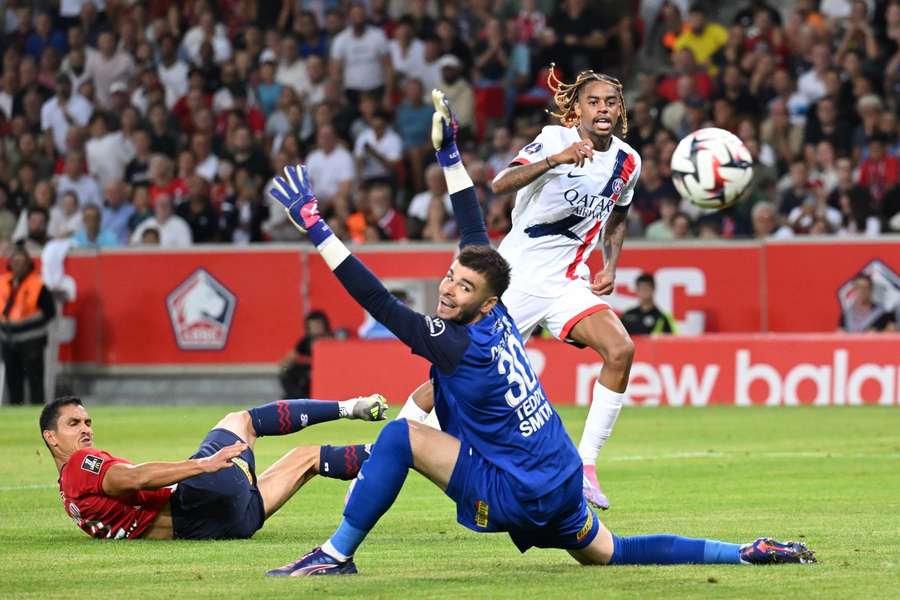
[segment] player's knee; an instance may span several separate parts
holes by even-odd
[[[632,363],[635,351],[634,343],[627,335],[609,345],[607,352],[606,362],[610,367],[624,370],[630,369]]]
[[[400,458],[410,465],[412,464],[412,454],[410,436],[410,423],[405,419],[395,419],[383,427],[373,448],[373,452],[385,451]]]
[[[244,441],[249,442],[249,438],[255,436],[255,431],[252,424],[252,419],[250,413],[245,410],[226,413],[215,426],[219,429],[225,429],[234,433],[243,439]]]

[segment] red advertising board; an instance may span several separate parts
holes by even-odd
[[[63,362],[109,366],[222,365],[275,363],[303,334],[303,314],[316,308],[325,311],[335,329],[345,329],[353,338],[365,318],[365,311],[354,302],[315,251],[307,246],[259,246],[250,248],[229,246],[176,252],[127,250],[73,255],[66,260],[66,271],[77,281],[78,299],[65,307],[65,314],[76,319],[75,340],[62,346],[60,355]],[[607,299],[617,311],[633,306],[635,279],[646,270],[655,274],[657,303],[677,319],[682,333],[827,332],[835,330],[839,313],[838,291],[859,271],[867,268],[895,302],[900,298],[900,240],[881,239],[876,242],[782,243],[745,242],[724,244],[628,245],[617,273],[616,293]],[[418,310],[432,311],[437,283],[453,259],[455,246],[397,245],[356,247],[354,251],[387,286],[418,290]],[[598,269],[598,254],[591,259],[592,269]]]
[[[695,338],[662,337],[636,339],[636,353],[627,394],[627,404],[645,406],[704,406],[712,404],[756,405],[854,405],[867,404],[900,405],[900,334],[866,335],[817,334],[805,335],[778,334],[712,335]],[[401,405],[412,390],[427,379],[428,364],[397,341],[317,341],[313,361],[313,392],[318,397],[343,397],[376,392],[384,393],[394,405]],[[556,341],[534,340],[527,345],[531,361],[552,403],[588,405],[592,388],[603,364],[591,350],[579,350]]]
[[[275,363],[294,345],[302,332],[301,253],[285,251],[231,251],[194,253],[180,252],[104,253],[94,256],[75,256],[67,259],[66,269],[77,281],[78,297],[64,312],[76,319],[76,332],[72,343],[61,347],[62,360],[115,366],[134,365]]]

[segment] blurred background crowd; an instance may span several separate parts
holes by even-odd
[[[392,240],[450,241],[455,236],[450,203],[430,146],[431,88],[443,88],[459,117],[466,163],[474,181],[493,237],[509,230],[513,197],[492,195],[488,182],[548,123],[548,71],[552,63],[565,81],[587,67],[619,77],[625,85],[630,142],[643,156],[643,170],[630,213],[630,236],[659,240],[818,235],[873,236],[900,231],[897,112],[900,105],[900,0],[747,1],[730,3],[645,0],[371,0],[361,3],[338,0],[0,0],[0,243],[22,242],[33,255],[51,239],[71,238],[75,244],[92,248],[144,244],[178,247],[206,243],[247,243],[301,239],[265,194],[272,175],[287,164],[307,163],[324,213],[339,236],[358,243]],[[748,200],[727,211],[708,214],[680,200],[670,180],[669,159],[678,139],[704,125],[728,129],[743,138],[756,160]]]

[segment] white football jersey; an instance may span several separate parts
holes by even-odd
[[[613,136],[609,149],[604,152],[594,150],[592,160],[580,167],[570,164],[557,166],[517,192],[515,206],[512,212],[512,229],[497,249],[512,266],[510,287],[539,297],[557,297],[568,281],[590,276],[586,261],[600,237],[601,230],[614,206],[627,206],[631,203],[634,189],[640,173],[641,161],[637,152],[622,140]],[[524,147],[512,162],[520,164],[535,163],[561,151],[580,139],[575,127],[546,126],[534,141]]]

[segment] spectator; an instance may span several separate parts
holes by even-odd
[[[623,313],[622,322],[627,332],[631,335],[672,334],[677,333],[677,328],[673,317],[659,309],[654,300],[655,282],[653,275],[648,273],[643,273],[636,279],[636,294],[639,302],[637,306]]]
[[[135,209],[127,199],[127,190],[125,184],[120,181],[111,181],[106,186],[101,218],[98,222],[103,222],[103,234],[109,233],[117,243],[109,245],[122,245],[127,244],[130,235],[129,222],[135,213]],[[146,188],[142,188],[146,193]]]
[[[353,153],[356,160],[358,174],[364,183],[383,182],[393,184],[396,171],[399,167],[402,156],[403,146],[400,136],[388,127],[387,113],[377,109],[370,119],[367,128],[357,137]]]
[[[753,236],[758,239],[771,238],[779,239],[793,236],[792,231],[786,226],[778,224],[778,216],[774,204],[764,201],[754,205],[751,211],[751,217]]]
[[[219,168],[219,157],[212,152],[211,141],[208,133],[204,132],[195,132],[191,138],[191,150],[193,154],[196,165],[194,172],[210,182],[214,180]]]
[[[680,96],[678,90],[679,80],[685,76],[692,78],[692,91],[701,98],[706,99],[711,98],[713,82],[706,70],[697,66],[693,53],[690,49],[685,47],[672,53],[672,70],[668,71],[661,79],[656,89],[658,95],[670,102],[677,100]]]
[[[121,82],[127,84],[136,71],[134,61],[130,54],[126,51],[117,49],[116,35],[110,31],[103,31],[98,35],[97,42],[99,52],[88,57],[86,70],[95,85],[97,99],[100,106],[106,108],[111,107],[111,88],[114,82]]]
[[[110,181],[121,180],[125,177],[126,167],[134,156],[135,151],[133,145],[115,125],[114,116],[104,112],[96,112],[92,117],[90,123],[91,138],[87,142],[85,147],[90,174],[95,178],[100,187],[105,187]]]
[[[41,129],[45,131],[50,130],[56,150],[63,155],[66,151],[66,141],[70,128],[84,127],[88,122],[93,110],[91,104],[84,98],[78,94],[73,94],[70,80],[68,76],[62,73],[57,76],[57,84],[56,95],[44,103],[41,108]]]
[[[208,183],[195,177],[191,183],[194,188],[185,201],[178,206],[176,214],[184,220],[190,228],[192,241],[196,244],[209,243],[220,241],[219,220],[219,215],[212,205],[208,196]]]
[[[781,215],[786,216],[791,213],[794,209],[804,204],[807,199],[815,201],[814,191],[811,184],[809,177],[808,169],[805,162],[801,161],[797,161],[791,165],[789,175],[783,185],[783,190],[778,204]]]
[[[232,54],[232,47],[224,24],[216,22],[215,17],[211,11],[205,10],[200,16],[196,25],[187,31],[182,42],[182,48],[188,59],[195,65],[200,64],[202,47],[204,43],[210,44],[215,64],[220,64],[228,60]]]
[[[33,206],[28,208],[24,214],[26,215],[26,232],[23,242],[23,246],[26,252],[30,255],[40,255],[44,247],[49,240],[48,231],[49,217],[49,213],[47,209],[41,206]]]
[[[677,202],[674,197],[662,197],[659,201],[659,218],[647,226],[645,233],[646,238],[650,240],[669,240],[674,239],[674,234],[672,228],[674,218],[677,212]]]
[[[637,212],[644,228],[660,218],[660,206],[663,199],[678,199],[678,193],[670,179],[661,177],[659,171],[656,159],[650,158],[642,162],[641,176],[635,189],[633,207]]]
[[[390,95],[393,89],[393,67],[391,61],[389,42],[381,30],[366,23],[366,8],[361,4],[355,3],[349,9],[349,25],[334,38],[330,51],[332,79],[344,89],[351,104],[356,105],[360,94],[364,92],[384,97],[385,103],[389,102]]]
[[[810,53],[811,68],[798,77],[797,84],[798,93],[803,96],[807,105],[813,105],[826,95],[825,77],[831,65],[831,50],[827,43],[821,42],[813,46]]]
[[[414,22],[410,16],[406,15],[399,20],[395,29],[393,38],[389,43],[392,68],[396,74],[408,80],[418,78],[425,64],[425,43],[415,37]]]
[[[450,218],[443,202],[440,198],[432,197],[429,202],[426,216],[424,224],[422,228],[422,239],[433,242],[442,242],[452,239],[455,235],[455,228]]]
[[[887,190],[899,182],[900,160],[886,152],[887,147],[893,140],[881,132],[877,132],[870,136],[868,142],[868,157],[861,163],[859,171],[859,184],[868,189],[875,206],[880,206],[884,195]]]
[[[164,195],[169,197],[170,199],[174,198],[176,202],[180,201],[186,190],[183,182],[175,178],[174,165],[171,159],[161,154],[156,154],[151,157],[150,162],[150,186],[148,187],[150,203],[155,204],[157,198]]]
[[[321,205],[326,209],[334,198],[339,195],[349,197],[356,173],[353,157],[347,149],[340,144],[333,126],[327,125],[320,128],[316,137],[316,149],[309,154],[306,161],[306,165]]]
[[[284,397],[291,398],[305,398],[310,396],[311,372],[311,366],[313,343],[316,339],[330,338],[334,336],[328,319],[324,312],[318,311],[312,311],[305,317],[305,333],[295,346],[281,361],[279,378],[284,392]]]
[[[91,204],[99,205],[102,201],[102,195],[95,179],[85,173],[86,168],[83,151],[71,151],[66,155],[64,171],[59,178],[57,186],[57,197],[61,198],[67,191],[74,191],[82,205]]]
[[[132,189],[130,206],[134,209],[128,220],[129,240],[131,235],[141,223],[153,217],[153,210],[151,205],[149,189],[142,187],[138,187]]]
[[[55,239],[62,239],[71,237],[77,231],[82,228],[82,216],[79,204],[79,199],[77,195],[74,191],[67,191],[62,196],[55,206],[50,209],[50,218],[47,228],[49,237]]]
[[[158,40],[159,50],[159,60],[157,71],[165,90],[165,106],[170,109],[175,105],[176,101],[188,93],[188,75],[189,69],[187,64],[178,58],[178,44],[176,39],[173,35],[166,33]]]
[[[386,239],[395,241],[407,239],[406,221],[404,216],[394,208],[391,196],[391,188],[384,184],[376,184],[369,189],[368,197],[372,219]]]
[[[251,181],[246,181],[240,186],[236,196],[227,198],[222,204],[220,210],[220,223],[219,227],[224,241],[239,244],[244,244],[263,241],[262,226],[268,216],[268,207],[263,204],[257,186]],[[318,196],[318,185],[316,188]]]
[[[8,271],[0,282],[0,305],[4,306],[0,319],[0,340],[5,370],[6,387],[9,394],[10,405],[22,405],[25,401],[25,383],[27,380],[30,403],[39,405],[45,403],[44,374],[44,352],[47,341],[47,326],[56,316],[55,302],[35,268],[28,252],[21,246],[15,246],[8,260]]]
[[[815,146],[822,141],[828,141],[838,154],[845,155],[850,154],[852,147],[852,130],[847,122],[840,117],[835,100],[830,97],[824,97],[816,103],[815,114],[807,119],[804,135],[805,154],[808,162],[814,162]]]
[[[160,246],[161,238],[159,230],[154,227],[147,227],[142,233],[140,237],[139,245],[146,246]]]
[[[53,21],[52,16],[49,12],[39,11],[34,18],[34,29],[28,36],[25,43],[25,52],[36,60],[39,60],[47,48],[51,48],[61,54],[65,54],[67,50],[67,45],[65,36],[63,32],[53,27]]]
[[[877,332],[894,329],[893,315],[873,301],[873,280],[868,274],[860,273],[853,280],[852,296],[847,304],[842,306],[838,329],[840,331],[851,333],[858,333]]]
[[[423,230],[428,219],[431,203],[435,200],[444,205],[445,214],[453,216],[452,205],[449,194],[447,192],[445,180],[440,166],[435,163],[428,167],[425,174],[426,190],[415,195],[411,200],[407,210],[407,222],[410,239],[423,239]]]
[[[462,62],[454,55],[448,54],[441,57],[438,62],[441,74],[439,86],[452,106],[460,128],[463,132],[462,137],[469,137],[471,128],[474,124],[474,93],[472,87],[462,76]]]
[[[284,86],[275,80],[277,62],[277,58],[274,52],[270,49],[265,49],[260,56],[261,66],[259,72],[260,81],[257,85],[255,91],[261,109],[264,115],[269,116],[274,112],[278,101],[282,93]]]
[[[357,332],[358,338],[369,340],[383,340],[396,339],[396,336],[384,325],[380,322],[376,320],[368,313],[366,313],[365,321],[359,327]],[[411,300],[406,291],[401,289],[389,290],[391,295],[406,306],[412,307]]]
[[[394,124],[396,130],[401,138],[411,177],[412,189],[418,190],[423,188],[424,184],[423,175],[424,167],[432,156],[434,152],[430,138],[433,112],[433,105],[423,103],[424,93],[420,80],[410,79],[405,82],[403,90],[403,100],[397,109]]]
[[[689,239],[693,237],[693,233],[691,225],[691,219],[686,213],[679,211],[672,218],[671,232],[672,232],[673,239],[678,240]]]
[[[717,71],[711,63],[711,58],[726,42],[728,38],[728,32],[720,23],[708,22],[704,8],[700,3],[696,3],[690,7],[688,15],[687,26],[676,39],[672,49],[676,51],[686,47],[691,51],[697,64],[707,69],[712,75]]]
[[[310,86],[310,82],[305,62],[298,54],[298,44],[295,38],[291,36],[285,36],[280,39],[278,50],[278,64],[275,77],[275,81],[283,86],[292,88],[301,98],[305,98]]]
[[[95,206],[91,205],[84,208],[82,215],[83,226],[77,231],[73,237],[73,242],[76,246],[93,249],[97,249],[113,247],[117,246],[121,243],[117,237],[110,229],[101,227],[102,219],[102,214],[100,209]]]
[[[132,186],[150,186],[150,178],[151,140],[149,132],[145,129],[137,129],[132,134],[130,139],[133,150],[133,156],[126,165],[124,173],[124,181]]]
[[[131,237],[131,244],[144,243],[142,236],[145,230],[152,228],[158,231],[160,247],[169,248],[187,248],[193,243],[191,229],[183,219],[174,213],[171,196],[164,194],[157,197],[155,203],[153,217],[146,219],[137,226]]]

